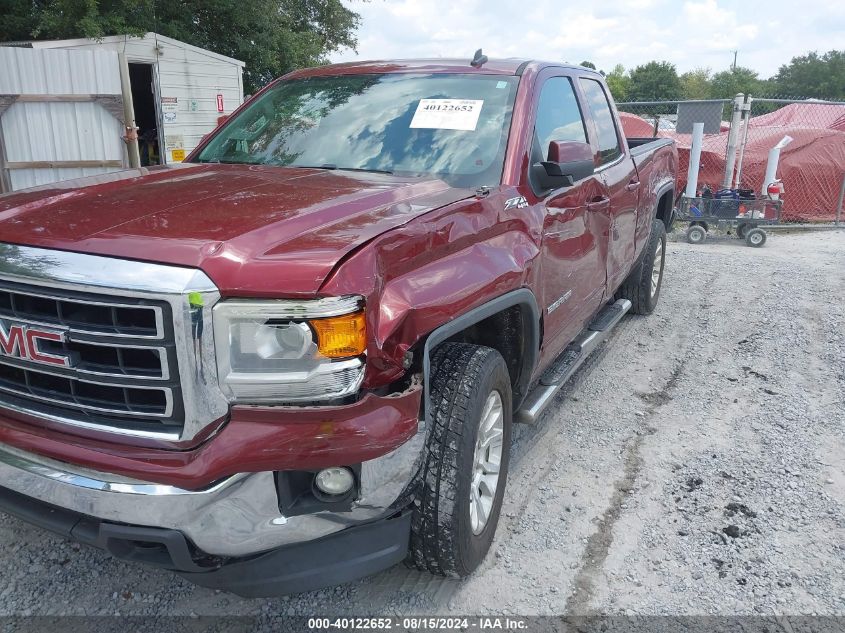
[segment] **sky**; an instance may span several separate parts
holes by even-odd
[[[737,64],[757,70],[763,79],[772,75],[793,57],[813,50],[824,51],[845,48],[845,3],[841,0],[771,0],[765,3],[758,0],[594,0],[590,3],[561,0],[533,0],[521,2],[502,0],[342,0],[344,4],[361,15],[358,53],[346,49],[331,56],[334,62],[373,59],[425,57],[470,57],[480,46],[489,57],[523,57],[579,63],[587,59],[608,72],[619,62],[628,69],[655,59],[675,63],[679,73],[700,67],[709,67],[714,73],[731,67],[734,50],[738,50]]]

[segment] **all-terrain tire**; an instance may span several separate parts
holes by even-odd
[[[430,392],[430,422],[420,483],[413,502],[412,528],[408,560],[408,564],[437,575],[456,577],[465,577],[477,568],[489,550],[497,526],[508,469],[511,434],[512,399],[509,373],[502,356],[495,349],[463,343],[444,343],[435,350],[431,359]],[[481,532],[474,535],[470,515],[470,501],[476,440],[483,411],[488,398],[494,390],[500,393],[503,415],[502,452],[498,480],[489,517]]]
[[[655,218],[652,223],[651,234],[642,254],[640,260],[615,294],[615,299],[628,299],[632,304],[631,312],[635,314],[648,315],[656,308],[659,299],[665,262],[666,244],[666,235],[665,226],[661,220]],[[659,274],[655,287],[652,286],[652,274],[656,269]],[[658,266],[657,270],[655,266],[656,259]]]

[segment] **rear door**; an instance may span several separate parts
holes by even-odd
[[[542,193],[537,203],[544,217],[541,256],[541,282],[544,311],[544,350],[552,357],[576,336],[600,305],[606,286],[606,270],[604,262],[607,222],[608,193],[600,175],[592,175],[578,181],[572,186]],[[578,101],[572,78],[560,75],[548,77],[542,82],[536,108],[532,164],[547,159],[549,141],[571,141],[588,142],[587,126]]]
[[[630,270],[634,259],[639,193],[640,184],[635,166],[616,121],[610,101],[603,85],[597,80],[580,76],[579,81],[593,124],[593,143],[597,152],[596,169],[609,193],[610,201],[609,217],[610,221],[607,261],[608,293],[614,292],[623,281]]]

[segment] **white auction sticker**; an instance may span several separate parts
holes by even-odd
[[[475,131],[483,104],[483,100],[435,99],[421,99],[409,127],[412,128],[443,129],[456,130]]]

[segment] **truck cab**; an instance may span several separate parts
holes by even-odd
[[[254,597],[302,591],[369,574],[402,561],[433,573],[460,577],[472,573],[491,547],[505,490],[512,423],[537,423],[552,397],[627,312],[650,314],[659,300],[676,179],[677,154],[671,141],[658,139],[630,148],[603,77],[587,68],[526,60],[491,60],[380,60],[300,70],[274,81],[242,106],[182,163],[53,184],[0,197],[0,510],[123,559],[170,569],[195,583]]]

